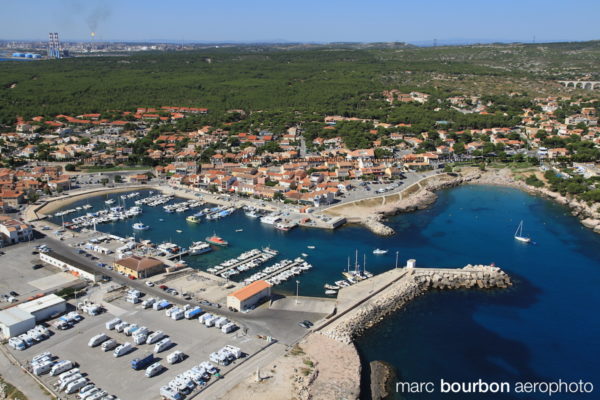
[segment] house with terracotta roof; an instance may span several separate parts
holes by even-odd
[[[134,276],[136,278],[145,278],[163,272],[164,268],[163,262],[155,258],[149,257],[130,256],[130,257],[125,258],[115,261],[114,268],[117,272],[122,272],[128,275]]]
[[[17,209],[20,204],[24,203],[25,199],[24,192],[20,191],[12,190],[3,190],[0,194],[0,201],[2,201],[8,206],[12,208]]]
[[[31,226],[21,221],[4,216],[0,216],[0,241],[4,247],[4,245],[14,244],[30,240],[33,238],[33,232]]]
[[[568,155],[569,154],[569,150],[565,148],[554,148],[548,150],[548,157],[551,158],[563,157]]]

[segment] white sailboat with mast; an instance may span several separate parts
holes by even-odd
[[[523,235],[523,221],[521,220],[514,235],[515,240],[525,243],[529,243],[531,242],[531,238],[524,236]]]

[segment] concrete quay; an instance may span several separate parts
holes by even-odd
[[[340,290],[337,303],[336,313],[328,317],[318,326],[314,330],[342,343],[349,344],[365,330],[375,325],[387,315],[401,308],[414,298],[431,289],[446,289],[477,288],[481,289],[504,288],[511,286],[510,277],[498,267],[481,265],[468,265],[461,269],[425,268],[414,268],[410,267],[395,269]]]

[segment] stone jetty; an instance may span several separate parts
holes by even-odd
[[[498,267],[482,265],[468,265],[461,269],[419,268],[408,267],[393,270],[340,290],[338,313],[330,318],[319,329],[322,334],[342,343],[349,344],[365,330],[375,325],[387,315],[401,308],[411,300],[431,289],[448,289],[477,288],[481,289],[504,288],[511,286],[511,278]],[[368,282],[372,279],[379,279],[376,281]],[[352,292],[347,294],[343,291]]]

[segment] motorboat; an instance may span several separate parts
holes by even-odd
[[[202,241],[196,241],[198,242],[193,242],[189,249],[189,254],[192,255],[197,255],[206,253],[212,251],[212,250],[211,246],[207,243]]]
[[[195,215],[191,215],[191,216],[186,217],[186,221],[190,222],[191,223],[200,223],[201,221],[202,220]]]
[[[138,230],[147,230],[151,227],[140,222],[133,224],[133,229]]]
[[[378,249],[373,250],[373,254],[380,255],[385,254],[389,251],[387,250],[385,250],[377,248]]]

